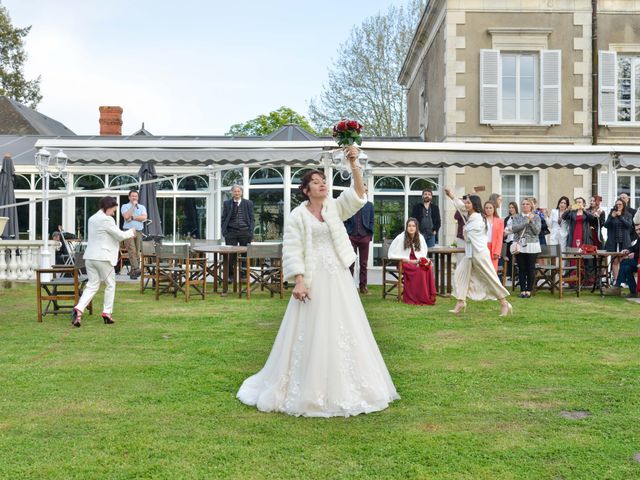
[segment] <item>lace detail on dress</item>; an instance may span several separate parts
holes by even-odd
[[[312,267],[314,272],[319,266],[326,270],[332,275],[335,275],[341,267],[340,263],[336,254],[332,239],[330,233],[328,224],[319,220],[311,213],[307,212],[313,219],[312,226],[312,245],[313,249],[312,256],[313,256]]]

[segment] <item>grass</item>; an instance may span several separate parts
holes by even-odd
[[[376,338],[402,399],[383,412],[351,418],[311,419],[261,413],[236,401],[235,394],[243,379],[260,369],[268,354],[287,303],[260,294],[250,301],[215,296],[186,303],[168,296],[157,302],[149,294],[139,295],[133,285],[118,285],[115,326],[101,325],[98,314],[85,317],[82,329],[71,329],[67,317],[47,317],[37,324],[34,286],[22,285],[0,291],[0,479],[248,478],[253,479],[307,478],[570,479],[640,479],[640,463],[633,458],[640,450],[640,313],[638,304],[587,294],[560,301],[543,292],[531,300],[513,299],[515,316],[499,320],[497,303],[470,303],[466,313],[456,318],[446,313],[454,300],[439,298],[436,307],[413,307],[378,298],[379,290],[363,301]],[[588,411],[587,419],[567,419],[561,412]]]

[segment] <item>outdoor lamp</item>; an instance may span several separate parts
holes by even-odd
[[[50,153],[44,148],[42,148],[36,152],[35,156],[35,160],[36,166],[40,171],[48,169],[50,157]]]
[[[55,155],[56,162],[56,166],[59,172],[62,172],[66,170],[66,168],[68,160],[68,156],[60,149],[56,156]]]

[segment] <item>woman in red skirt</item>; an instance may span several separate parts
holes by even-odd
[[[427,258],[427,245],[425,239],[419,232],[417,219],[409,218],[406,223],[405,231],[397,236],[392,243],[388,251],[389,259],[403,260],[403,274],[404,278],[403,301],[408,304],[419,305],[434,305],[436,298],[435,283],[431,260]]]

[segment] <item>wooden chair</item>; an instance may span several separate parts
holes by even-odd
[[[541,251],[538,255],[535,268],[534,288],[533,295],[538,290],[545,289],[549,289],[553,296],[556,289],[560,289],[563,282],[563,272],[560,266],[562,261],[561,256],[561,249],[560,245],[541,245]]]
[[[209,253],[213,258],[211,262],[207,262],[207,275],[212,277],[213,283],[213,288],[214,292],[218,292],[218,287],[222,287],[223,277],[223,262],[220,261],[218,253]],[[190,239],[190,247],[205,246],[217,246],[222,245],[222,239]],[[199,257],[207,259],[208,253],[191,251],[194,257]]]
[[[238,255],[236,265],[238,274],[240,278],[239,287],[239,297],[245,294],[248,301],[251,296],[251,292],[260,287],[260,291],[269,290],[271,298],[275,294],[279,294],[280,298],[283,298],[283,277],[282,254],[282,244],[270,244],[266,245],[254,244],[248,244],[246,255]]]
[[[507,246],[504,242],[502,246],[501,253],[502,265],[499,264],[497,274],[500,279],[501,277],[502,286],[506,286],[507,275],[510,270],[510,264],[509,259],[507,256]]]
[[[204,300],[206,296],[206,258],[191,256],[190,245],[168,245],[156,244],[155,251],[156,255],[155,276],[155,283],[156,301],[161,294],[173,294],[176,298],[179,291],[185,295],[185,302],[189,301],[192,290]]]
[[[155,241],[143,241],[141,244],[141,252],[140,259],[141,263],[140,278],[140,293],[144,293],[145,290],[150,289],[155,290],[155,282],[156,262],[155,245]]]
[[[118,261],[119,265],[119,270],[120,274],[123,274],[123,268],[125,264],[128,266],[128,271],[131,272],[131,266],[129,260],[129,255],[126,246],[125,242],[121,242],[119,246],[119,257]]]
[[[575,290],[578,297],[580,296],[581,285],[582,281],[582,271],[584,267],[584,262],[579,249],[575,248],[567,247],[562,254],[560,262],[559,291],[560,299],[562,299],[565,290]],[[577,259],[569,259],[565,256],[577,256]],[[576,263],[576,265],[571,265],[572,261]],[[573,283],[573,287],[569,286]]]
[[[384,241],[379,254],[382,265],[382,296],[384,300],[389,295],[396,296],[398,302],[402,301],[403,287],[403,261],[388,258],[388,253],[390,242]]]
[[[77,252],[74,256],[74,260],[72,265],[57,266],[47,269],[36,269],[36,282],[38,322],[42,322],[42,318],[48,314],[70,314],[79,301],[87,281],[87,276],[80,272],[84,267],[83,253]],[[94,313],[91,301],[87,307],[90,314]],[[46,300],[47,302],[43,309],[43,304]]]

